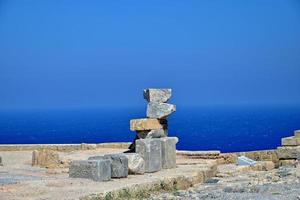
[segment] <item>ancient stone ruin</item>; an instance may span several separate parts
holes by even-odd
[[[277,153],[279,160],[280,165],[285,165],[290,163],[294,163],[296,160],[300,160],[300,130],[296,130],[295,132],[294,130],[294,136],[282,138],[281,144],[282,146],[277,148]]]
[[[69,176],[72,178],[85,178],[97,181],[107,181],[113,178],[126,178],[130,174],[140,174],[156,172],[162,169],[176,168],[176,144],[178,141],[178,137],[168,137],[168,126],[167,117],[175,111],[176,107],[175,105],[166,103],[171,97],[171,89],[144,89],[144,97],[148,102],[147,110],[146,114],[147,118],[139,119],[134,119],[130,121],[130,129],[136,132],[136,136],[132,144],[127,152],[116,154],[109,154],[102,156],[93,156],[85,160],[73,161],[70,166],[69,171]]]

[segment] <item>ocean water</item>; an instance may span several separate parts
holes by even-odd
[[[279,106],[267,107],[261,106],[253,107],[195,107],[177,108],[177,112],[170,117],[169,122],[169,136],[178,136],[179,142],[176,148],[184,150],[220,150],[224,152],[259,150],[275,148],[280,145],[281,137],[292,136],[294,130],[300,129],[300,106]],[[129,131],[129,120],[133,118],[139,118],[144,117],[145,108],[122,108],[120,109],[53,110],[13,111],[0,111],[0,144],[24,144],[47,143],[86,143],[117,142],[132,141],[136,133]]]

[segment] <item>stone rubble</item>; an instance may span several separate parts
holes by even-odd
[[[165,199],[184,200],[190,199],[197,200],[247,200],[251,199],[256,200],[295,200],[300,199],[300,168],[293,166],[285,166],[278,169],[271,169],[267,171],[241,171],[238,173],[231,176],[209,178],[204,184],[199,184],[192,187],[187,190],[177,190],[167,193],[162,193],[155,195],[151,195],[151,200],[167,200]]]

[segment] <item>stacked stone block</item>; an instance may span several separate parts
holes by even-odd
[[[168,122],[167,118],[174,112],[176,111],[176,106],[172,104],[167,103],[171,96],[171,89],[145,89],[143,94],[144,98],[148,103],[146,113],[146,118],[138,119],[134,119],[130,121],[130,130],[136,132],[136,136],[134,141],[130,147],[130,151],[138,153],[144,160],[145,164],[145,172],[155,172],[161,170],[162,168],[167,169],[176,167],[176,143],[178,142],[178,138],[174,137],[168,137]]]
[[[292,163],[296,161],[298,159],[299,161],[300,155],[300,130],[296,130],[295,132],[294,130],[294,136],[282,138],[281,144],[282,146],[277,148],[277,153],[279,160],[279,165],[283,165],[286,163]]]
[[[130,130],[136,132],[136,136],[134,141],[130,147],[130,149],[133,153],[135,150],[135,140],[139,139],[158,138],[167,137],[168,133],[168,124],[167,117],[171,115],[172,113],[176,111],[176,106],[172,104],[167,103],[170,98],[172,94],[172,89],[153,89],[145,89],[143,93],[144,98],[148,103],[146,113],[147,118],[139,119],[134,119],[130,121]]]

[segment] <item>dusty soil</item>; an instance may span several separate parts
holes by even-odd
[[[47,169],[38,167],[31,166],[32,156],[32,151],[0,151],[0,155],[3,161],[3,166],[0,167],[0,200],[5,200],[58,199],[77,199],[92,194],[97,194],[132,186],[141,185],[151,183],[156,183],[164,179],[182,176],[183,177],[192,177],[200,171],[206,171],[208,166],[215,165],[217,163],[213,160],[189,160],[182,158],[178,158],[178,167],[174,169],[164,170],[159,172],[142,175],[131,175],[126,178],[120,179],[116,179],[106,182],[96,182],[86,179],[76,179],[68,177],[68,168]],[[87,150],[68,152],[60,152],[59,155],[60,159],[65,161],[86,159],[91,156],[122,152],[125,150],[123,149],[118,149],[100,148],[95,150]]]

